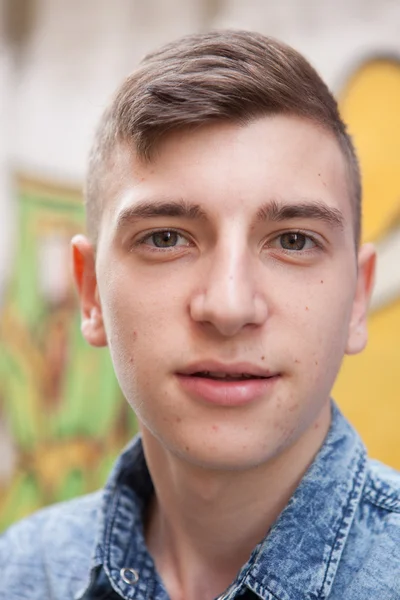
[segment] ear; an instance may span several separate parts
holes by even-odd
[[[98,347],[106,346],[107,342],[97,284],[95,265],[95,252],[93,246],[85,236],[78,235],[73,238],[71,243],[72,253],[72,263],[75,285],[79,296],[81,309],[81,329],[83,336],[88,343],[93,346]]]
[[[376,254],[374,247],[370,244],[365,244],[360,249],[358,256],[358,271],[356,292],[354,299],[346,349],[346,354],[356,354],[360,352],[365,348],[368,339],[367,326],[367,320],[368,310],[373,288],[375,276]]]

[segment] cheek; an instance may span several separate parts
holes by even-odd
[[[163,289],[158,286],[145,286],[134,278],[122,275],[118,278],[115,274],[108,282],[102,295],[102,305],[109,349],[118,379],[125,394],[127,386],[132,387],[139,376],[143,385],[156,376],[160,361],[174,341],[174,329],[175,317],[179,304],[178,300],[170,293],[163,293]],[[136,285],[126,282],[135,279]]]
[[[307,377],[324,377],[324,370],[329,369],[338,370],[345,351],[351,314],[352,304],[350,296],[346,290],[345,284],[341,287],[333,281],[327,281],[320,277],[318,284],[309,284],[302,294],[298,294],[294,302],[292,298],[286,305],[286,314],[288,325],[290,355],[299,371],[306,372]]]

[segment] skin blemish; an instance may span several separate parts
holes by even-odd
[[[263,356],[262,355],[261,360],[265,360],[265,356]]]
[[[212,427],[212,431],[213,431],[217,432],[219,429],[220,428],[216,425],[213,425]]]
[[[322,279],[320,283],[323,284],[324,282]]]
[[[189,446],[185,446],[185,450],[188,451],[190,450]]]
[[[307,312],[309,310],[308,306],[306,306],[305,309]]]
[[[295,364],[301,364],[301,361],[297,359],[295,359],[294,363],[295,361]]]
[[[182,419],[180,417],[176,417],[176,423],[181,423]]]
[[[318,364],[318,361],[315,361],[315,365],[318,366],[319,362]]]

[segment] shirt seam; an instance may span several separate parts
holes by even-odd
[[[110,567],[111,567],[110,560],[111,549],[112,541],[111,543],[112,533],[121,497],[122,495],[122,489],[116,487],[112,501],[112,505],[110,508],[110,516],[106,527],[104,539],[104,558],[103,567],[108,577],[112,589],[125,600],[126,600],[130,597],[120,588],[118,583],[113,578]]]
[[[268,586],[265,586],[259,583],[250,573],[247,578],[249,586],[250,590],[257,594],[257,595],[262,594],[265,600],[280,600],[281,596],[277,596],[275,593],[270,590]],[[269,598],[266,598],[266,593],[268,594]]]
[[[365,469],[366,462],[366,458],[362,452],[360,452],[359,462],[357,470],[354,476],[352,488],[348,496],[348,500],[343,507],[341,520],[334,539],[331,549],[323,581],[317,596],[322,600],[328,597],[324,591],[324,588],[326,584],[331,567],[334,553],[338,539],[341,537],[341,544],[342,552],[346,542],[352,521],[354,520],[355,510],[353,512],[350,523],[345,523],[346,519],[346,514],[356,489],[359,484],[359,480],[360,476]],[[337,570],[340,558],[337,558],[335,562]],[[333,573],[331,584],[333,583],[334,575]],[[359,501],[362,496],[360,493]]]
[[[365,491],[364,496],[365,500],[369,501],[373,505],[386,510],[389,512],[394,512],[400,515],[400,500],[375,489],[369,489]]]

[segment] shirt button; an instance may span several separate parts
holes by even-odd
[[[125,567],[120,570],[120,575],[123,581],[128,584],[131,585],[135,585],[139,580],[139,576],[138,572],[134,569]]]

